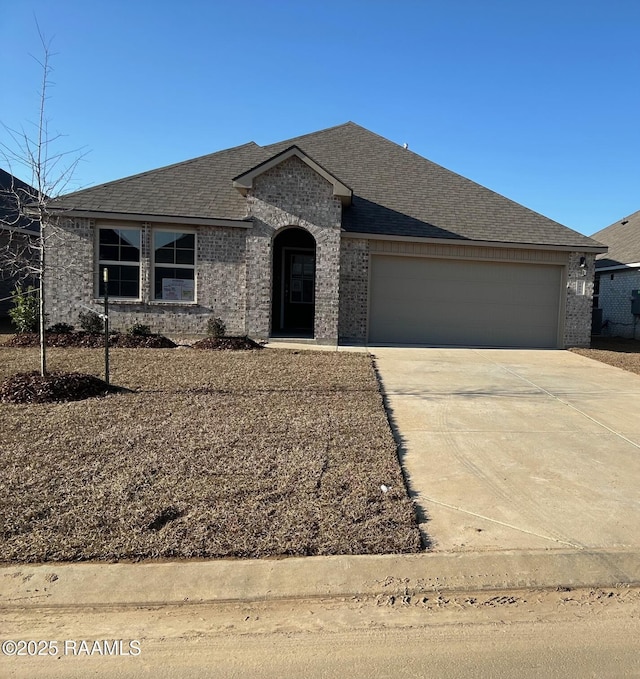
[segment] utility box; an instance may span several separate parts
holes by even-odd
[[[631,300],[631,310],[632,314],[636,315],[640,315],[640,290],[632,290],[631,295],[632,295]]]

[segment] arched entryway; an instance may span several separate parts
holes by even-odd
[[[276,336],[301,337],[312,338],[314,334],[315,306],[315,271],[316,249],[315,239],[309,232],[301,228],[291,227],[283,230],[275,236],[273,243],[273,265],[272,316],[271,335]]]

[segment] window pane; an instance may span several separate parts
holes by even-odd
[[[109,278],[108,287],[109,295],[113,297],[124,297],[139,298],[139,267],[135,266],[130,266],[108,265]],[[102,273],[104,267],[101,267],[99,277],[99,296],[104,296],[104,283]]]
[[[126,281],[139,281],[139,271],[138,267],[122,266],[119,267],[120,271],[120,276],[121,280]]]
[[[116,231],[112,229],[100,229],[99,234],[99,240],[100,244],[119,244],[119,238]]]
[[[122,281],[120,285],[120,297],[129,297],[136,298],[139,296],[138,289],[138,282],[132,282]]]
[[[195,261],[195,234],[175,232],[166,232],[158,231],[154,233],[154,243],[155,261],[159,263],[176,263],[188,265],[194,265]]]
[[[174,249],[166,248],[161,248],[156,250],[155,257],[155,261],[161,263],[175,263],[174,257],[175,253]]]
[[[119,256],[119,249],[117,245],[102,245],[101,243],[99,250],[99,258],[103,260],[113,260],[117,261]]]
[[[117,229],[117,233],[120,239],[120,243],[123,245],[130,245],[134,247],[139,250],[140,248],[140,229]]]
[[[305,303],[313,303],[313,280],[303,280],[303,294],[302,301]]]
[[[178,249],[176,252],[176,256],[175,263],[177,264],[194,265],[194,250],[190,250]]]
[[[193,250],[195,246],[195,239],[194,234],[175,234],[180,236],[176,241],[175,245],[178,248],[190,249]]]
[[[156,267],[155,272],[155,280],[154,289],[155,299],[160,300],[169,300],[190,301],[194,301],[194,289],[195,285],[193,269],[179,269],[164,267]]]
[[[167,246],[171,244],[171,247],[174,247],[173,243],[179,235],[174,232],[170,232],[156,231],[154,234],[154,248],[158,248]]]
[[[103,260],[140,262],[140,231],[137,229],[99,229],[99,259]]]
[[[119,260],[122,261],[139,262],[139,250],[133,247],[129,246],[122,246],[120,249],[120,256]]]

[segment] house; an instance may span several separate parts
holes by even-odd
[[[11,298],[17,284],[37,285],[37,279],[26,270],[36,257],[35,247],[39,229],[38,223],[23,213],[22,207],[32,200],[36,193],[34,188],[0,168],[0,321],[5,321],[12,306]]]
[[[607,246],[609,253],[597,255],[596,262],[594,301],[594,311],[595,329],[606,335],[640,339],[640,210],[616,222],[594,234],[593,238]]]
[[[48,254],[53,271],[62,271],[65,263],[73,262],[77,269],[73,274],[50,276],[46,281],[51,322],[72,322],[83,304],[98,307],[104,291],[103,270],[107,268],[112,326],[121,327],[139,321],[165,333],[203,333],[209,318],[220,317],[226,322],[228,332],[257,338],[300,337],[331,344],[338,342],[431,344],[509,347],[560,347],[589,344],[595,256],[607,249],[594,241],[442,167],[352,122],[266,146],[251,143],[66,195],[49,206],[57,216],[58,246]]]

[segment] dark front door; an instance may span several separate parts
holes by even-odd
[[[315,304],[315,279],[316,245],[315,240],[308,231],[296,227],[284,228],[274,239],[273,244],[272,312],[271,335],[313,338],[314,334]]]
[[[315,256],[312,250],[304,250],[283,248],[283,266],[281,310],[281,330],[285,332],[313,334],[313,330],[315,303],[314,295],[315,287]]]

